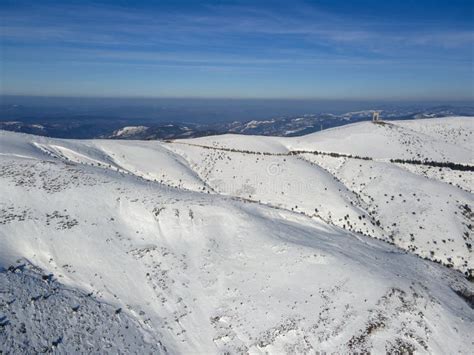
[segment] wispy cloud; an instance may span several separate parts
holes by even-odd
[[[34,65],[68,65],[110,68],[128,68],[155,71],[159,69],[165,73],[185,69],[217,73],[267,73],[260,76],[269,82],[276,72],[287,80],[298,72],[322,72],[321,68],[330,67],[356,73],[377,71],[389,76],[397,69],[402,76],[407,70],[432,68],[438,72],[472,67],[474,36],[472,25],[443,25],[439,23],[415,22],[411,19],[394,22],[376,16],[354,17],[301,2],[296,5],[292,2],[280,7],[213,5],[194,6],[190,9],[156,7],[151,9],[87,3],[48,5],[42,1],[4,8],[0,5],[0,30],[2,42],[2,61],[11,66],[26,63]]]
[[[431,46],[454,47],[474,44],[474,32],[470,29],[456,30],[450,29],[431,31],[412,29],[410,24],[399,24],[398,28],[386,26],[378,20],[370,22],[363,22],[320,11],[312,7],[297,7],[284,13],[256,8],[229,6],[208,7],[206,11],[189,13],[181,12],[150,13],[113,6],[73,6],[49,7],[36,3],[28,13],[18,9],[7,11],[3,14],[2,35],[6,40],[39,41],[62,41],[68,43],[115,45],[120,44],[129,45],[138,44],[148,46],[170,43],[186,45],[200,44],[222,46],[231,39],[235,44],[256,36],[270,37],[277,43],[296,39],[304,42],[339,45],[372,47],[377,46]]]

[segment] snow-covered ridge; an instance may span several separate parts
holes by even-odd
[[[465,277],[472,272],[473,172],[421,165],[393,163],[389,159],[414,159],[472,164],[472,124],[465,118],[425,120],[423,127],[408,121],[379,125],[362,123],[298,138],[278,138],[228,135],[167,142],[150,141],[60,140],[0,131],[0,270],[0,323],[0,351],[94,351],[102,342],[106,328],[121,339],[112,344],[108,333],[104,337],[112,352],[213,353],[247,353],[381,352],[462,353],[472,345],[471,332],[474,325],[473,286]]]
[[[112,137],[117,138],[126,138],[145,131],[149,128],[145,126],[127,126],[118,130],[113,133]]]

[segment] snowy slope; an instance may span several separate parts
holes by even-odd
[[[317,157],[308,154],[303,156],[307,159],[325,166],[349,189],[355,192],[368,207],[367,213],[380,223],[379,227],[384,231],[384,239],[416,254],[465,271],[473,268],[472,245],[472,226],[472,214],[467,211],[465,206],[473,206],[472,194],[458,187],[453,186],[439,179],[435,179],[409,171],[402,164],[398,165],[384,162],[365,161],[343,158],[339,159],[337,166],[329,166],[335,158]],[[472,173],[461,172],[470,180],[468,185],[472,187]]]
[[[71,141],[0,132],[0,317],[0,350],[16,352],[30,351],[91,352],[107,343],[106,352],[157,353],[255,353],[376,352],[464,353],[473,346],[471,336],[474,325],[473,286],[460,272],[472,267],[472,253],[466,246],[472,216],[463,206],[473,206],[468,172],[458,172],[460,187],[440,179],[450,172],[440,171],[438,179],[390,162],[304,154],[287,154],[293,140],[233,136],[204,138],[170,143],[127,141]],[[426,260],[414,254],[453,264],[454,269]],[[214,148],[225,143],[225,149]]]
[[[205,146],[209,147],[249,151],[258,152],[287,153],[288,150],[284,143],[283,139],[278,137],[247,136],[241,135],[224,134],[224,135],[213,136],[190,139],[184,139],[177,141],[182,143],[189,144],[196,146]]]
[[[385,124],[374,124],[370,122],[363,122],[335,128],[301,137],[286,140],[287,148],[294,150],[316,150],[343,153],[379,159],[411,159],[439,161],[449,161],[461,163],[474,163],[472,132],[474,128],[474,122],[472,118],[443,118],[439,119],[404,121],[389,121]],[[452,129],[454,124],[458,129]],[[440,129],[443,133],[437,133]]]
[[[143,177],[150,180],[155,180],[176,187],[184,187],[190,189],[199,190],[205,185],[187,165],[183,158],[171,152],[158,142],[95,140],[72,140],[50,139],[42,137],[34,137],[22,134],[0,131],[0,139],[2,139],[2,150],[0,154],[21,157],[30,157],[38,159],[48,159],[59,158],[70,162],[103,167],[118,171]]]
[[[472,117],[446,117],[448,118],[443,118],[419,120],[398,121],[396,125],[433,137],[451,144],[461,146],[468,149],[472,152],[474,148],[474,122]]]
[[[191,166],[215,193],[233,196],[300,213],[334,223],[342,227],[346,224],[345,217],[351,219],[353,228],[375,236],[380,236],[383,232],[375,225],[365,211],[368,206],[361,202],[358,196],[337,180],[324,169],[315,164],[311,164],[297,156],[248,154],[240,152],[232,152],[215,149],[208,149],[180,144],[176,144],[170,148],[185,158]]]
[[[464,139],[472,134],[472,118],[443,119],[436,120],[392,121],[384,125],[363,122],[295,138],[279,138],[236,136],[229,135],[177,141],[166,145],[172,150],[182,156],[214,192],[238,197],[305,214],[349,230],[393,243],[420,256],[452,266],[464,272],[472,273],[474,262],[472,255],[473,196],[471,192],[474,185],[473,171],[462,171],[412,164],[391,164],[389,159],[420,160],[470,164],[474,158],[473,148],[468,143],[455,145],[456,136]],[[344,155],[367,157],[371,159],[356,159]],[[318,151],[324,154],[311,154],[304,151]],[[408,125],[413,128],[407,129],[402,125]],[[440,133],[445,126],[446,134]],[[286,153],[282,146],[288,147]]]

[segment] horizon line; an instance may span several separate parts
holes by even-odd
[[[422,101],[474,102],[474,97],[459,97],[455,98],[443,97],[416,97],[412,96],[406,97],[322,97],[305,96],[303,97],[289,96],[285,97],[275,96],[268,97],[228,96],[172,96],[162,95],[158,96],[138,95],[63,95],[53,94],[49,95],[35,94],[0,93],[0,98],[16,97],[21,98],[54,99],[129,99],[158,100],[162,99],[175,100],[227,100],[270,101],[276,101],[280,100],[285,101],[363,101],[385,101],[389,102],[396,101],[407,101],[405,102]]]

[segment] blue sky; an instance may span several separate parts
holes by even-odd
[[[474,93],[473,54],[474,38],[472,1],[456,0],[351,1],[345,0],[301,1],[93,1],[0,1],[1,57],[1,90],[2,94],[81,96],[278,98],[367,99],[473,99]]]

